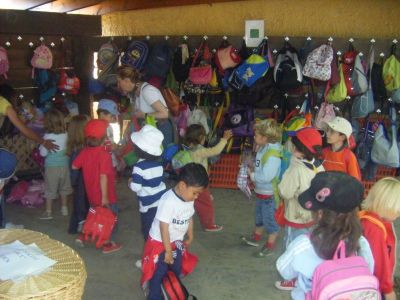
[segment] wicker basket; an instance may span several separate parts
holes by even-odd
[[[58,262],[47,271],[36,276],[30,276],[24,280],[15,282],[9,280],[5,281],[0,281],[0,299],[32,299],[55,300],[72,300],[81,299],[84,289],[87,276],[84,263],[79,255],[72,249],[60,242],[50,239],[48,236],[38,232],[28,230],[18,229],[10,230],[4,229],[0,231],[0,244],[6,244],[18,240],[25,244],[36,243],[41,250],[50,258]]]

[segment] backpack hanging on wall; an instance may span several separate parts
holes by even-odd
[[[51,70],[39,69],[35,69],[34,74],[34,83],[38,88],[37,90],[39,94],[37,103],[36,103],[38,107],[45,111],[52,107],[52,99],[55,95],[57,91],[57,87],[58,77],[56,73]]]
[[[51,69],[53,62],[53,56],[51,51],[48,47],[43,44],[35,48],[32,59],[31,60],[31,64],[33,68],[32,71],[32,78],[34,77],[35,69],[41,69],[46,70]]]
[[[7,73],[9,70],[9,62],[7,52],[5,48],[0,46],[0,76],[3,75],[5,79],[8,79]]]
[[[181,44],[175,49],[175,51],[173,57],[172,69],[175,76],[175,79],[179,82],[183,82],[188,78],[190,66],[190,60],[189,49],[187,44],[186,42]]]
[[[142,70],[146,62],[148,55],[149,50],[148,47],[147,43],[143,41],[132,41],[127,47],[124,53],[121,58],[121,64],[124,65],[130,66],[138,70]]]
[[[312,51],[307,57],[303,70],[303,75],[307,76],[307,77],[323,81],[328,81],[331,77],[331,65],[333,58],[333,48],[329,45],[324,44],[317,48]]]
[[[150,77],[155,76],[165,79],[168,73],[171,64],[172,58],[172,51],[169,45],[165,41],[157,44],[152,48],[145,67],[145,71],[146,75]]]
[[[383,66],[383,77],[385,85],[387,91],[391,92],[400,88],[400,62],[397,58],[395,54],[396,50],[396,44],[393,44],[391,50],[391,54],[385,62]]]
[[[98,67],[100,71],[98,77],[98,79],[106,88],[112,86],[116,86],[117,82],[117,76],[116,74],[118,65],[119,55],[119,50],[113,41],[109,41],[101,46],[98,52],[98,57],[97,61]]]
[[[285,46],[279,51],[275,64],[274,73],[274,79],[276,83],[280,90],[286,91],[298,88],[302,85],[303,77],[302,71],[302,67],[300,63],[296,49],[287,42],[285,42]]]

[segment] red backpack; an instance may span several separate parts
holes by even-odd
[[[94,241],[97,237],[96,247],[98,248],[102,247],[105,242],[109,240],[113,229],[117,221],[117,218],[111,210],[107,208],[103,207],[98,207],[94,208],[90,208],[83,228],[84,238],[85,242],[91,235],[91,240]]]
[[[165,300],[188,300],[190,296],[192,299],[196,300],[198,299],[194,296],[189,294],[186,288],[175,274],[173,271],[168,271],[166,275],[164,277],[162,282],[161,287],[163,298]]]

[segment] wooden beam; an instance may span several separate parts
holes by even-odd
[[[35,11],[49,12],[66,13],[72,11],[81,9],[101,3],[103,1],[95,0],[58,0],[54,1],[49,1],[51,2],[37,7],[30,10]]]
[[[59,35],[84,36],[102,35],[101,20],[101,16],[88,16],[72,15],[53,13],[28,11],[8,10],[4,11],[0,10],[0,33],[17,34]]]
[[[19,1],[13,0],[1,0],[0,3],[0,9],[15,9],[24,10],[41,5],[47,2],[49,2],[49,0],[17,0]]]
[[[193,5],[207,4],[212,5],[213,3],[228,2],[243,1],[247,0],[145,0],[147,1],[139,0],[107,0],[100,3],[96,5],[85,8],[81,10],[78,10],[71,12],[75,14],[100,15],[120,11],[147,9],[178,6]]]

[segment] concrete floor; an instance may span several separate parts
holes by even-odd
[[[202,232],[197,217],[195,217],[195,238],[190,250],[199,256],[199,262],[195,271],[183,280],[189,291],[201,300],[249,299],[256,300],[290,299],[289,292],[278,291],[273,285],[279,278],[275,268],[275,262],[281,251],[281,246],[276,250],[276,254],[263,258],[252,257],[256,253],[256,248],[243,245],[240,241],[240,235],[252,232],[254,202],[247,200],[242,193],[236,190],[214,189],[212,192],[215,198],[216,218],[218,224],[223,224],[225,229],[221,232],[211,233]],[[121,212],[119,217],[120,223],[117,241],[123,243],[123,248],[118,252],[107,255],[103,254],[92,245],[82,248],[76,247],[74,242],[75,236],[67,234],[68,218],[62,217],[59,211],[60,204],[56,202],[53,214],[55,218],[49,222],[38,219],[43,209],[27,208],[15,205],[6,205],[8,221],[18,224],[22,224],[28,229],[43,232],[75,249],[81,256],[85,262],[88,275],[83,299],[97,300],[110,299],[133,299],[138,300],[145,299],[139,284],[141,274],[134,264],[141,256],[143,241],[140,231],[140,225],[138,207],[135,195],[128,189],[125,177],[117,184],[117,190]]]

